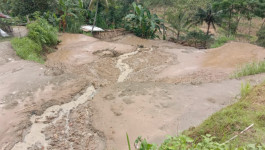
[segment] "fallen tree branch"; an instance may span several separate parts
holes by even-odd
[[[252,124],[238,134],[233,137],[227,141],[222,144],[224,144],[228,143],[239,136],[240,135],[242,134],[254,126],[254,124]]]

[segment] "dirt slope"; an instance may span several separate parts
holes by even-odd
[[[232,103],[239,92],[242,81],[249,80],[255,84],[261,82],[265,75],[253,76],[239,80],[229,80],[229,74],[234,70],[236,65],[255,60],[265,59],[263,53],[264,49],[253,45],[241,43],[230,43],[218,49],[208,50],[199,50],[174,44],[169,42],[157,40],[144,40],[131,35],[122,36],[108,41],[103,41],[83,35],[73,34],[63,34],[61,38],[62,42],[58,47],[57,51],[49,55],[45,66],[31,62],[25,61],[17,57],[11,47],[9,42],[0,43],[0,90],[0,127],[0,148],[5,149],[95,149],[127,149],[126,136],[126,131],[132,140],[141,135],[152,142],[161,142],[166,135],[175,135],[188,128],[199,124],[211,114]]]

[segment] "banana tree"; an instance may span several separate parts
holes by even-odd
[[[175,29],[177,31],[176,35],[177,33],[177,40],[179,40],[180,36],[181,33],[187,31],[189,29],[191,22],[191,21],[186,13],[185,13],[181,11],[179,12],[169,12],[167,16],[167,20],[169,24],[170,22],[171,27]]]
[[[89,7],[92,11],[94,5],[95,5],[96,2],[96,12],[94,18],[93,26],[91,32],[92,34],[94,29],[94,28],[96,24],[98,11],[99,3],[104,3],[108,8],[108,0],[91,0],[89,6]]]
[[[83,8],[83,2],[82,0],[78,0],[78,3],[73,3],[72,0],[59,0],[59,12],[58,12],[60,17],[58,18],[59,22],[59,28],[63,27],[63,31],[64,33],[67,26],[67,21],[66,17],[68,16],[72,16],[73,17],[78,18],[76,14],[74,13],[79,11],[81,11],[79,10]]]
[[[153,38],[158,37],[155,33],[158,31],[162,32],[160,31],[161,27],[163,27],[163,22],[161,19],[160,20],[156,14],[154,14],[152,15],[149,10],[145,8],[141,5],[137,5],[136,3],[133,3],[134,13],[130,14],[125,17],[126,22],[126,29],[127,29],[135,33],[137,36],[145,38]]]

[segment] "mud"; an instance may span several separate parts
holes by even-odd
[[[9,42],[0,43],[0,127],[0,149],[93,149],[97,150],[106,149],[127,149],[126,132],[132,141],[140,135],[152,142],[161,143],[166,135],[176,135],[189,128],[198,125],[210,115],[224,107],[235,102],[238,97],[241,83],[249,80],[253,85],[264,81],[264,74],[244,78],[237,80],[229,78],[230,74],[235,70],[237,66],[252,61],[264,60],[264,49],[250,44],[242,43],[230,43],[217,49],[207,50],[200,50],[193,48],[181,46],[174,43],[158,40],[144,40],[131,35],[120,36],[104,41],[78,34],[62,34],[60,37],[62,41],[58,47],[57,51],[48,55],[46,64],[42,65],[22,60],[16,56]]]

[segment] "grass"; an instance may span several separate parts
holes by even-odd
[[[251,90],[249,84],[244,85],[242,89],[247,89],[247,92],[244,92],[244,96],[236,103],[221,110],[213,115],[205,121],[199,126],[195,128],[189,130],[185,132],[185,134],[196,139],[198,141],[202,140],[199,137],[206,134],[210,134],[216,137],[215,141],[223,143],[228,140],[242,131],[249,126],[254,123],[254,127],[249,130],[245,133],[241,135],[235,140],[230,143],[237,146],[246,145],[252,143],[260,143],[264,144],[265,138],[265,95],[265,83],[262,84],[255,87]]]
[[[18,56],[19,56],[23,59],[32,61],[40,63],[44,63],[44,60],[41,58],[40,53],[42,51],[42,47],[38,44],[33,41],[27,37],[23,37],[25,38],[15,38],[11,40],[12,47],[14,48]]]
[[[246,84],[242,83],[241,85],[241,89],[240,93],[241,97],[246,97],[250,92],[252,88],[252,87],[249,82],[244,83]]]
[[[265,60],[259,62],[255,62],[249,63],[239,68],[231,77],[233,78],[237,78],[245,76],[253,75],[263,73],[265,72]]]
[[[226,36],[221,36],[216,39],[215,40],[213,44],[212,43],[211,48],[217,48],[222,46],[226,43],[230,41],[236,40],[235,39],[235,37],[233,36],[228,37]]]
[[[247,84],[242,84],[241,91],[242,96],[240,100],[234,104],[227,107],[214,114],[197,127],[191,128],[188,130],[183,132],[183,134],[178,136],[170,137],[167,139],[158,147],[154,144],[147,143],[145,139],[143,140],[139,136],[135,142],[135,143],[139,148],[141,150],[235,150],[233,149],[242,150],[265,150],[265,86],[265,82],[260,85],[256,86],[252,88],[249,82],[245,83]],[[235,135],[239,135],[236,138],[232,139]],[[242,130],[244,132],[241,134]]]
[[[27,25],[29,32],[27,36],[28,37],[19,38],[15,38],[11,40],[12,47],[14,48],[18,56],[19,56],[23,59],[32,61],[44,64],[44,60],[42,57],[45,53],[53,51],[52,47],[58,44],[58,42],[57,29],[50,25],[49,24],[47,20],[41,18],[37,18],[35,21]]]

